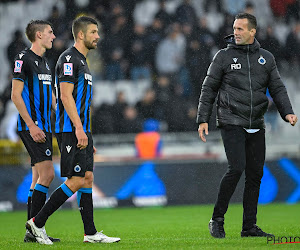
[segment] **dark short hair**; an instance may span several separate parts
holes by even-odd
[[[46,26],[49,25],[52,29],[52,24],[50,22],[42,20],[31,20],[28,24],[26,28],[25,33],[27,37],[30,42],[34,42],[35,40],[35,36],[37,31],[43,32]]]
[[[248,21],[248,29],[250,30],[254,28],[255,29],[257,29],[257,22],[256,17],[248,13],[240,13],[235,16],[235,20],[238,19],[247,19]]]
[[[73,36],[76,41],[79,30],[80,32],[81,30],[85,34],[87,30],[87,26],[90,24],[94,24],[98,26],[98,22],[93,18],[88,16],[80,16],[73,21],[72,26],[72,30]]]

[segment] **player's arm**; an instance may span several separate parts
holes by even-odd
[[[52,101],[51,108],[54,113],[55,113],[56,109],[56,98],[54,93],[52,91]]]
[[[60,84],[61,100],[67,113],[71,120],[75,128],[75,132],[78,142],[77,147],[81,149],[84,149],[88,144],[88,140],[87,136],[84,132],[82,123],[78,114],[76,106],[75,101],[72,94],[74,89],[74,85],[68,82],[60,82]]]
[[[29,114],[22,96],[22,92],[24,87],[24,82],[13,78],[12,82],[12,86],[11,99],[14,103],[19,113],[23,119],[29,129],[31,135],[34,141],[40,143],[44,143],[46,140],[46,136],[44,132],[37,126],[35,124],[31,118]]]

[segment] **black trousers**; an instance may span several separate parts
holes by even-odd
[[[221,181],[219,191],[212,218],[223,218],[228,208],[229,202],[235,190],[243,171],[245,170],[245,184],[243,198],[243,230],[249,230],[256,222],[257,206],[259,194],[261,179],[263,175],[263,169],[265,158],[265,153],[266,149],[265,144],[265,130],[261,129],[255,133],[248,133],[243,127],[231,125],[227,125],[221,128],[221,133],[228,162],[228,169]]]

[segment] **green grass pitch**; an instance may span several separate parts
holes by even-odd
[[[296,244],[272,245],[271,243],[267,244],[267,238],[240,238],[242,215],[242,205],[238,204],[231,204],[225,218],[225,223],[226,239],[215,239],[211,237],[208,231],[208,222],[211,216],[213,205],[189,206],[173,206],[161,208],[127,208],[105,209],[95,209],[94,214],[96,227],[107,235],[121,237],[121,242],[112,244],[93,244],[83,243],[83,228],[80,213],[76,210],[59,210],[51,216],[46,225],[47,233],[52,236],[61,238],[61,242],[50,246],[43,246],[36,243],[24,243],[23,239],[25,231],[26,211],[0,213],[0,249],[71,249],[75,250],[80,249],[104,249],[108,248],[119,249],[236,249],[270,249],[279,247],[283,249],[300,248],[300,243]],[[257,224],[265,231],[275,234],[275,236],[300,236],[300,204],[292,205],[282,204],[260,205],[258,208],[258,220]]]

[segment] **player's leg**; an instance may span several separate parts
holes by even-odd
[[[27,208],[27,219],[28,221],[31,217],[31,203],[33,191],[38,179],[38,173],[35,167],[33,165],[32,167],[32,180],[30,188],[28,195]]]
[[[94,222],[93,208],[93,204],[92,189],[94,177],[93,173],[94,159],[94,152],[93,141],[91,133],[87,133],[88,139],[88,145],[86,149],[86,169],[84,186],[78,190],[77,195],[77,199],[79,208],[84,226],[84,231],[85,235],[84,238],[84,242],[99,243],[97,242],[106,243],[111,243],[120,241],[120,238],[110,237],[106,236],[101,232],[97,232]]]
[[[63,133],[62,140],[61,149],[61,176],[69,178],[59,187],[54,191],[46,203],[38,214],[32,219],[27,222],[27,227],[31,229],[39,243],[44,244],[48,244],[49,242],[47,236],[43,233],[45,224],[50,215],[54,213],[61,205],[79,189],[84,185],[85,163],[85,150],[79,150],[76,146],[77,146],[75,133]]]
[[[39,178],[38,179],[33,191],[32,197],[31,214],[31,218],[37,215],[37,214],[41,209],[44,205],[46,200],[49,187],[54,177],[54,170],[52,161],[43,161],[35,164],[35,168],[38,173]]]
[[[35,167],[33,165],[32,167],[32,180],[30,188],[28,195],[27,208],[27,219],[28,221],[31,217],[31,203],[33,191],[38,179],[38,173]],[[36,240],[34,236],[27,230],[26,231],[24,238],[24,242],[36,242]]]
[[[41,209],[45,202],[49,186],[54,176],[54,171],[52,163],[52,137],[51,133],[45,132],[46,136],[46,143],[36,143],[31,136],[29,131],[20,131],[18,133],[28,152],[31,158],[31,165],[35,167],[33,167],[33,179],[31,185],[31,189],[33,189],[31,198],[31,202],[29,202],[28,213],[28,217],[32,217],[34,215]],[[32,241],[32,235],[27,231],[25,235],[24,241],[27,242]],[[59,239],[54,239],[55,241],[59,241]],[[38,182],[41,178],[42,182]],[[42,176],[40,179],[40,175]]]

